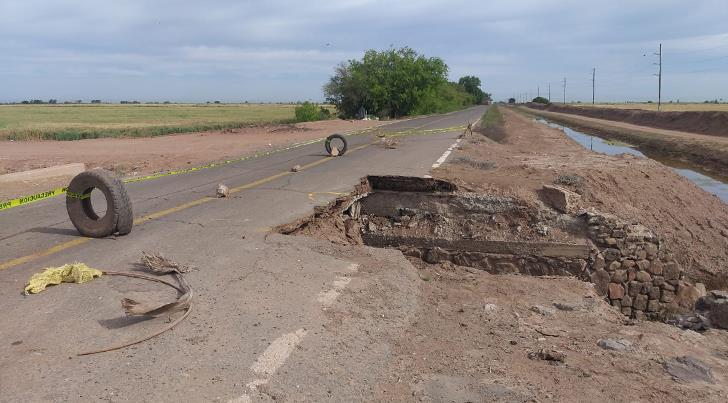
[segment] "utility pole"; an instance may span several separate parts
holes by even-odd
[[[567,81],[566,77],[564,77],[563,82],[563,103],[566,104],[566,89]]]
[[[592,103],[594,106],[595,102],[595,68],[593,68],[592,83],[593,94],[592,95]]]
[[[550,104],[551,101],[551,87],[549,82],[548,87],[548,98]]]
[[[540,86],[537,86],[537,97],[540,97]]]
[[[659,49],[657,53],[654,54],[658,56],[659,63],[655,63],[659,66],[658,75],[657,73],[658,79],[658,104],[657,109],[658,113],[660,111],[661,101],[661,89],[662,67],[662,59],[661,42],[659,45]]]

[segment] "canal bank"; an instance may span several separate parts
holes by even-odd
[[[715,195],[720,198],[723,202],[728,203],[728,178],[722,178],[704,170],[699,166],[683,161],[666,158],[662,158],[658,155],[652,155],[648,152],[642,152],[638,147],[625,143],[606,139],[592,134],[588,134],[571,128],[558,123],[552,122],[542,118],[536,118],[537,122],[562,130],[566,135],[584,147],[592,151],[609,155],[630,154],[642,158],[649,158],[661,163],[671,168],[694,183],[707,192]]]
[[[724,182],[728,182],[728,138],[724,137],[690,133],[660,129],[637,125],[568,114],[551,112],[518,106],[515,110],[531,116],[537,116],[569,127],[582,133],[594,135],[603,139],[620,141],[632,145],[649,158],[659,161],[671,161],[670,166],[677,166],[681,165]]]

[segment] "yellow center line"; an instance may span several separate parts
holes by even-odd
[[[82,237],[21,257],[0,263],[0,271],[7,269],[44,257],[84,244],[95,239]],[[167,209],[156,212],[134,219],[134,225],[140,225],[149,221],[163,217],[183,210],[209,202],[217,198],[205,197],[200,199],[195,200]],[[285,171],[250,183],[230,189],[230,193],[236,193],[248,189],[254,188],[291,174],[293,173],[289,171]],[[326,157],[302,166],[300,171],[312,168],[334,159],[331,157]],[[377,141],[353,148],[350,152],[357,151],[377,143]]]

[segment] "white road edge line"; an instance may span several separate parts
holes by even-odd
[[[446,160],[451,153],[452,153],[453,149],[457,147],[461,140],[460,138],[455,141],[443,154],[432,166],[433,169],[436,168],[440,167]]]
[[[458,138],[443,154],[432,166],[433,169],[438,168],[443,164],[452,152],[458,145],[462,139]],[[475,121],[471,125],[471,127],[475,127],[480,120],[481,120],[482,116]],[[424,178],[432,177],[429,175],[425,175]]]

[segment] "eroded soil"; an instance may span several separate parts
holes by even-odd
[[[581,208],[593,207],[601,211],[643,224],[665,238],[669,249],[680,263],[691,281],[704,282],[708,288],[728,288],[728,206],[715,196],[708,194],[690,181],[657,162],[628,155],[610,156],[589,152],[558,130],[535,123],[529,118],[502,107],[507,135],[504,143],[497,143],[483,136],[470,138],[454,155],[454,163],[447,164],[435,171],[434,175],[478,190],[514,195],[524,200],[539,202],[537,191],[545,184],[559,183],[582,195]],[[487,162],[491,168],[475,170],[471,164],[459,163],[458,158],[482,163]]]

